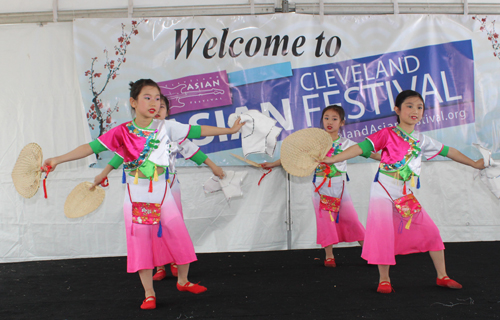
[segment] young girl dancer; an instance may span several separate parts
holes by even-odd
[[[213,174],[222,179],[224,177],[224,173],[222,169],[214,163],[201,151],[199,147],[188,139],[185,139],[181,145],[176,147],[185,159],[189,159],[200,165],[204,163],[212,170]],[[180,184],[177,178],[177,173],[175,165],[175,159],[174,154],[170,158],[171,162],[169,166],[171,181],[169,185],[171,192],[181,216],[183,216],[180,188]],[[109,172],[123,163],[123,159],[119,155],[115,155],[104,170],[96,177],[92,188],[98,185],[109,173]],[[160,93],[160,108],[154,119],[165,120],[169,114],[169,103],[167,97]],[[152,277],[156,281],[163,280],[166,276],[165,266],[158,266],[156,274]],[[174,277],[178,277],[178,268],[176,263],[174,262],[170,263],[170,271]]]
[[[429,159],[439,155],[445,156],[455,161],[479,169],[484,169],[483,160],[474,161],[453,148],[448,147],[429,137],[414,131],[415,125],[421,120],[425,107],[423,99],[419,93],[411,90],[405,90],[398,95],[395,102],[395,111],[398,117],[399,126],[385,128],[371,135],[364,141],[346,150],[340,154],[325,158],[325,163],[334,163],[341,162],[359,155],[368,156],[371,152],[382,150],[381,160],[378,171],[371,189],[365,239],[361,256],[371,264],[378,264],[380,278],[377,292],[384,293],[391,293],[393,289],[390,281],[389,272],[390,265],[395,265],[395,255],[429,251],[437,273],[436,285],[454,289],[461,289],[461,285],[447,276],[444,255],[444,245],[441,239],[438,229],[424,209],[413,211],[414,215],[404,216],[397,212],[394,201],[406,194],[407,181],[418,179],[421,167],[422,155]],[[407,204],[410,209],[415,207],[415,202]]]
[[[221,179],[224,177],[224,173],[222,169],[210,160],[199,148],[199,147],[188,139],[186,139],[179,147],[179,152],[182,154],[184,158],[192,160],[199,165],[204,163],[212,170],[213,174]],[[170,188],[174,199],[180,213],[183,217],[183,212],[182,208],[180,184],[177,178],[177,172],[175,168],[175,163],[172,163],[169,169],[173,175],[171,179]],[[169,116],[169,103],[167,98],[162,93],[160,96],[160,108],[158,113],[154,118],[164,120]],[[156,274],[153,276],[153,280],[157,281],[162,280],[166,277],[166,273],[165,266],[158,266]],[[173,261],[170,265],[171,272],[174,277],[178,276],[178,269],[176,264]]]
[[[201,293],[207,290],[204,286],[190,283],[187,278],[190,263],[196,260],[194,248],[181,215],[174,200],[166,179],[157,179],[166,171],[168,176],[168,168],[175,143],[181,143],[187,138],[198,138],[202,136],[209,136],[236,133],[242,126],[238,119],[232,128],[222,128],[207,126],[190,126],[171,121],[154,119],[160,107],[160,89],[154,81],[147,79],[142,79],[130,84],[130,102],[135,119],[112,129],[89,144],[85,144],[63,155],[45,160],[43,166],[45,170],[54,170],[58,164],[82,158],[109,149],[122,157],[127,175],[127,187],[125,192],[124,209],[127,243],[127,271],[131,273],[138,271],[145,293],[146,298],[141,305],[142,309],[156,309],[156,296],[153,288],[152,269],[156,266],[168,264],[173,261],[178,264],[178,274],[177,290],[195,293]],[[154,213],[161,209],[160,222],[154,214],[141,216],[141,213]],[[153,224],[144,224],[149,221],[153,219]]]
[[[346,161],[329,166],[321,164],[316,168],[315,177],[313,183],[313,203],[316,215],[317,235],[317,243],[324,247],[326,256],[323,264],[327,267],[336,267],[336,262],[333,253],[333,245],[342,242],[353,242],[358,241],[362,246],[364,237],[365,230],[363,226],[360,222],[349,193],[346,188],[344,179],[341,173],[346,173],[347,167]],[[328,155],[338,154],[350,146],[355,145],[353,141],[339,135],[339,130],[345,123],[345,113],[342,107],[336,105],[332,105],[325,108],[322,113],[321,128],[330,134],[333,140],[333,145]],[[320,202],[326,197],[333,197],[341,199],[340,204],[340,210],[336,213],[320,209]],[[274,162],[261,164],[263,168],[271,168],[281,164],[281,159]],[[380,160],[380,155],[374,153],[372,157],[377,160]]]

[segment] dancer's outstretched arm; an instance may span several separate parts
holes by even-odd
[[[69,152],[63,155],[52,158],[49,158],[44,161],[42,168],[47,172],[47,167],[51,167],[50,171],[54,171],[58,164],[79,159],[84,158],[94,153],[92,149],[89,144],[84,144]]]
[[[333,156],[334,157],[325,157],[322,161],[322,162],[329,164],[341,162],[347,160],[348,160],[357,156],[359,156],[364,153],[363,152],[361,148],[357,144],[350,147],[338,154]]]
[[[483,169],[485,168],[484,163],[484,159],[480,159],[476,161],[473,160],[466,156],[456,149],[451,147],[449,147],[449,151],[448,152],[447,157],[455,161],[472,167],[478,169]]]
[[[211,126],[201,125],[201,136],[212,136],[228,134],[233,134],[239,131],[244,124],[244,123],[240,122],[240,118],[238,118],[233,125],[232,128],[223,128]]]

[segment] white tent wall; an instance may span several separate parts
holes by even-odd
[[[0,262],[114,256],[126,255],[125,234],[122,211],[124,188],[121,182],[121,172],[112,172],[104,202],[98,210],[80,219],[72,220],[65,217],[63,211],[65,198],[76,185],[84,181],[92,181],[100,170],[89,168],[86,160],[62,164],[47,179],[48,198],[44,199],[42,189],[32,199],[25,199],[16,193],[10,174],[18,154],[27,143],[36,142],[40,144],[46,157],[64,153],[88,141],[88,133],[75,66],[73,47],[73,27],[71,22],[42,23],[0,25],[0,38],[3,44],[0,50],[0,68],[4,75],[0,81],[0,91],[2,96],[0,121],[3,131],[0,142],[3,151],[0,160]],[[212,174],[207,168],[179,167],[184,215],[197,252],[219,252],[273,250],[316,248],[316,228],[311,199],[310,178],[289,177],[278,167],[257,186],[262,171],[247,167],[231,167],[227,169],[249,172],[243,183],[244,196],[227,202],[222,194],[203,194],[202,185]],[[416,195],[438,226],[444,241],[483,241],[500,240],[500,203],[479,180],[473,180],[473,169],[448,161],[424,162],[421,181],[422,189],[416,191]],[[371,182],[366,176],[373,176],[376,170],[376,163],[350,164],[349,173],[351,180],[348,185],[361,221],[365,223]],[[2,2],[0,13],[52,11],[54,1],[33,1]],[[128,1],[107,1],[105,7],[102,1],[63,1],[56,1],[60,10],[84,10],[128,7]],[[214,4],[223,5],[248,4],[248,1],[187,1],[182,5]],[[133,7],[163,7],[165,1],[136,1]],[[280,9],[282,1],[267,1]],[[460,1],[445,1],[456,4]]]

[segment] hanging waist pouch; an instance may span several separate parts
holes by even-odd
[[[132,222],[139,224],[145,224],[152,225],[159,224],[161,215],[161,204],[154,203],[136,202],[132,202]]]
[[[408,194],[394,200],[392,198],[389,193],[385,188],[380,182],[377,182],[381,185],[388,195],[393,202],[399,214],[404,218],[409,218],[409,219],[405,226],[405,229],[409,229],[411,224],[413,215],[420,213],[422,209],[421,205],[416,198],[413,193]]]
[[[323,195],[320,194],[320,209],[326,211],[337,213],[339,212],[340,208],[341,199],[339,198]]]
[[[136,202],[132,201],[130,191],[129,185],[127,183],[128,194],[129,192],[129,198],[132,204],[132,222],[136,224],[153,225],[159,224],[160,226],[158,233],[158,237],[161,237],[162,231],[160,222],[161,216],[161,208],[167,192],[168,184],[166,184],[165,188],[165,192],[162,199],[161,203]]]
[[[333,219],[332,212],[336,214],[337,214],[337,218],[335,220],[337,224],[339,221],[339,214],[341,202],[343,195],[344,188],[345,184],[345,181],[343,181],[342,193],[340,198],[324,195],[317,193],[320,195],[320,199],[319,208],[321,210],[328,211],[330,215],[332,221],[334,221]]]

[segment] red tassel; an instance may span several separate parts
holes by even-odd
[[[44,177],[43,182],[44,196],[47,200],[47,193],[46,184],[46,180],[50,171],[52,168],[51,166],[47,166],[46,168],[45,175],[45,179]],[[43,171],[44,168],[42,166],[41,170]]]
[[[272,171],[272,168],[269,168],[268,172],[264,173],[261,177],[258,183],[259,187],[260,185],[260,184],[263,178]]]
[[[47,178],[43,179],[43,186],[44,192],[44,196],[47,200],[47,196],[46,183],[46,179]]]
[[[403,191],[403,195],[406,195],[407,194],[406,187],[406,180],[404,183]]]
[[[331,173],[331,168],[328,164],[324,163],[320,163],[325,166],[324,167],[323,171],[324,175],[323,179],[319,186],[317,187],[316,188],[314,192],[318,192],[318,191],[323,185],[326,181],[327,177],[327,175]],[[329,187],[331,187],[331,182],[329,182]]]
[[[331,179],[330,177],[328,186],[330,189],[331,185]]]
[[[151,176],[150,179],[149,188],[148,192],[151,193],[153,192],[153,182]]]
[[[320,190],[323,185],[326,181],[327,177],[325,176],[324,176],[322,181],[318,187],[317,186],[314,192],[318,192],[318,190]]]

